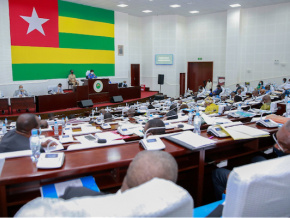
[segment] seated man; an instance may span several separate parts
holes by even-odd
[[[271,89],[270,85],[266,85],[265,88],[266,93],[264,94],[271,94]]]
[[[76,79],[76,77],[73,71],[74,70],[70,70],[70,75],[69,73],[68,79],[69,83],[70,83],[74,86],[78,85],[77,86],[80,84],[79,83]]]
[[[52,91],[52,94],[64,94],[62,87],[62,84],[60,83],[59,82],[58,86],[54,87]]]
[[[94,70],[90,70],[90,72],[87,76],[88,79],[95,79],[98,77],[94,74]]]
[[[149,99],[149,102],[148,109],[154,109],[156,108],[152,105],[154,101],[153,99]]]
[[[28,97],[29,95],[27,91],[25,90],[24,90],[22,85],[20,85],[18,90],[15,91],[13,97]]]
[[[127,85],[126,81],[121,82],[123,83],[118,83],[120,84],[117,86],[122,87],[126,88],[127,86]]]
[[[49,127],[48,122],[45,120],[40,120],[40,127],[41,129],[45,129]]]
[[[217,85],[217,89],[213,91],[213,95],[219,95],[222,91],[222,89],[220,85]]]
[[[286,155],[290,153],[290,121],[288,118],[288,121],[280,128],[278,130],[274,139],[276,143],[274,146],[274,151],[277,155],[278,157]],[[218,201],[222,199],[222,195],[226,190],[227,182],[229,174],[231,171],[227,169],[223,168],[219,168],[214,171],[212,177],[215,190],[215,194]],[[266,159],[262,157],[257,158],[253,159],[253,162],[261,161]]]
[[[209,114],[218,113],[218,105],[217,105],[213,103],[213,99],[211,97],[207,97],[204,101],[205,109],[205,113]]]
[[[134,117],[135,115],[135,109],[133,108],[131,108],[125,112],[125,118],[127,116],[129,119]]]
[[[235,93],[237,93],[239,89],[243,88],[239,85],[241,84],[236,84],[236,89]]]
[[[158,135],[165,134],[165,125],[163,121],[159,119],[151,119],[153,120],[149,120],[146,124],[144,128],[144,132],[145,134],[147,130],[151,128],[160,127],[162,128],[157,129],[153,129],[148,132],[146,136],[147,138],[150,135]]]
[[[39,129],[40,122],[38,117],[36,115],[32,114],[22,114],[17,118],[16,125],[16,129],[11,130],[5,134],[1,141],[0,146],[0,153],[7,152],[19,151],[24,150],[30,150],[30,143],[29,138],[31,135],[31,130],[34,129]],[[47,140],[47,141],[42,143],[41,146],[47,146],[50,141],[51,140]],[[56,145],[55,141],[52,145]]]
[[[125,177],[124,177],[122,185],[120,189],[117,194],[120,194],[131,188],[137,187],[138,186],[149,181],[154,178],[160,178],[172,181],[172,182],[176,183],[177,179],[178,172],[178,168],[177,164],[175,160],[169,153],[162,151],[145,151],[145,150],[138,153],[130,164]],[[106,193],[101,193],[82,187],[68,187],[65,191],[64,195],[60,197],[67,200],[75,197],[92,196],[102,195]]]
[[[258,90],[254,90],[252,93],[252,99],[256,99],[259,95],[259,91]]]
[[[269,95],[265,95],[262,100],[263,104],[260,109],[263,110],[270,110],[271,103],[271,99]]]
[[[177,111],[178,109],[177,104],[172,104],[169,109],[169,112],[166,114],[165,119],[168,120],[176,119],[178,118]]]

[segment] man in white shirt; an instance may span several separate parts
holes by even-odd
[[[20,85],[18,90],[15,91],[13,97],[28,97],[29,95],[27,91],[23,89],[23,85]]]
[[[58,86],[53,88],[52,93],[53,94],[64,94],[62,87],[62,85],[63,84],[59,83]]]

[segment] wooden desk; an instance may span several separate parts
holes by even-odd
[[[18,98],[10,98],[11,108],[11,112],[13,115],[13,109],[17,110],[18,109],[24,109],[35,108],[34,97],[20,97]]]
[[[36,110],[37,112],[41,112],[57,110],[63,109],[72,108],[77,106],[77,100],[76,102],[77,96],[76,92],[71,92],[73,93],[62,94],[50,95],[36,96]]]
[[[8,98],[0,98],[0,110],[7,110],[8,111],[8,115],[9,113],[10,115],[9,106]]]
[[[38,170],[29,157],[25,157],[6,160],[0,179],[0,215],[5,216],[14,214],[8,214],[7,208],[24,204],[36,197],[40,196],[39,187],[46,184],[64,181],[88,175],[94,176],[96,182],[101,190],[113,192],[120,188],[129,164],[139,151],[144,150],[140,146],[138,140],[121,145],[76,151],[65,151],[66,156],[64,164],[62,168],[53,170]],[[178,163],[179,169],[178,184],[187,189],[194,199],[196,206],[202,205],[207,188],[204,184],[206,173],[212,164],[226,159],[229,160],[252,154],[265,149],[273,145],[273,141],[269,138],[265,138],[234,141],[230,138],[222,139],[214,138],[216,145],[192,151],[177,145],[165,139],[162,140],[166,146],[165,151],[170,153],[174,156]],[[256,127],[273,133],[278,129],[267,129],[260,127]],[[202,136],[210,137],[205,131],[202,131]],[[253,127],[257,124],[248,124]]]

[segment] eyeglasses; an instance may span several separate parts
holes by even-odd
[[[280,150],[284,153],[286,153],[286,151],[290,150],[288,149],[283,149],[283,148],[278,142],[277,137],[276,139],[276,134],[275,132],[272,136],[274,140],[278,146]]]

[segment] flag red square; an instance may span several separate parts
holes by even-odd
[[[11,39],[11,45],[20,46],[52,47],[59,47],[58,26],[58,0],[9,0],[10,27]]]

